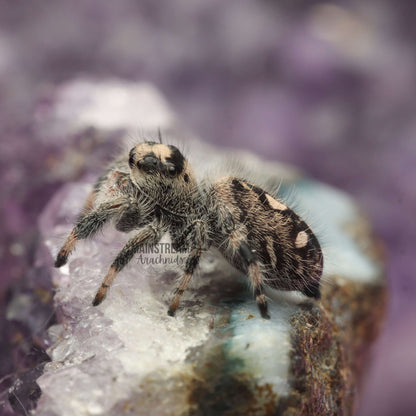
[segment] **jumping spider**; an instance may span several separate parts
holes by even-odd
[[[189,253],[180,279],[168,311],[169,316],[173,316],[200,260],[201,254],[212,246],[216,247],[231,264],[248,276],[252,284],[258,307],[263,318],[270,319],[264,287],[282,290],[297,290],[309,297],[320,299],[319,284],[323,266],[323,257],[319,242],[307,224],[292,210],[262,189],[242,179],[234,177],[224,177],[213,183],[197,183],[189,163],[175,146],[148,141],[134,146],[127,157],[118,159],[97,181],[73,229],[57,256],[55,266],[60,267],[66,263],[78,240],[91,237],[99,231],[107,221],[113,220],[116,228],[124,233],[138,228],[137,234],[130,239],[114,260],[93,301],[94,306],[99,305],[105,297],[108,289],[117,275],[141,247],[156,245],[165,233],[170,233],[174,250]]]

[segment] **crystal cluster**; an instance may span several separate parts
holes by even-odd
[[[264,162],[248,154],[223,152],[193,139],[185,142],[191,163],[202,177],[216,166],[218,170],[230,169],[251,177],[269,189],[280,184],[279,195],[290,202],[290,194],[296,193],[295,206],[317,230],[324,246],[326,264],[321,303],[313,303],[296,293],[269,292],[271,321],[261,319],[244,277],[226,263],[217,252],[207,252],[175,318],[169,317],[166,313],[182,257],[176,253],[166,254],[161,265],[156,254],[141,253],[117,278],[104,302],[98,308],[91,305],[94,294],[115,255],[129,236],[108,227],[97,238],[81,243],[67,265],[53,272],[53,281],[56,287],[55,304],[59,323],[49,329],[52,345],[48,350],[51,360],[37,381],[42,393],[37,405],[36,415],[97,415],[146,414],[170,415],[219,413],[224,414],[271,414],[277,411],[289,416],[297,408],[309,415],[339,414],[343,409],[350,413],[356,397],[354,393],[368,346],[374,338],[383,315],[384,287],[380,255],[370,229],[354,204],[346,195],[332,188],[307,179],[292,168]],[[55,255],[91,188],[91,182],[79,181],[64,186],[51,200],[39,220],[43,247],[38,259],[38,264],[51,265]],[[155,109],[148,102],[164,102],[155,91],[139,84],[125,84],[129,101],[136,98],[132,92],[138,92],[136,112],[146,118],[146,108],[150,108],[157,121],[170,120],[165,127],[170,133],[170,141],[176,142],[174,117],[165,105]],[[94,86],[104,95],[115,91],[113,81],[91,84],[77,81],[65,87],[67,92],[82,85],[91,90]],[[76,110],[67,121],[79,124],[78,114],[89,114],[88,107],[72,106],[69,93],[64,104]],[[93,107],[102,100],[95,99],[83,105]],[[94,128],[109,128],[95,119]],[[169,245],[169,235],[161,243]],[[230,166],[230,157],[238,160]]]

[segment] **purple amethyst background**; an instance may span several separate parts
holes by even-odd
[[[86,158],[77,168],[61,155],[65,150],[51,140],[41,136],[34,127],[43,107],[47,108],[56,85],[77,76],[102,77],[115,76],[131,80],[148,80],[159,88],[183,121],[205,140],[221,145],[248,149],[268,159],[293,163],[318,179],[341,188],[353,195],[368,214],[387,247],[391,297],[386,328],[378,343],[357,415],[409,415],[416,411],[416,327],[415,241],[416,237],[416,54],[415,29],[416,3],[406,0],[317,2],[313,1],[188,1],[183,0],[102,2],[74,0],[66,3],[47,0],[32,2],[0,0],[0,151],[1,247],[0,310],[4,308],[14,289],[27,275],[36,242],[36,218],[55,190],[64,182],[99,169],[110,148],[82,135],[71,142]],[[10,337],[10,322],[0,322],[0,376],[14,369],[21,358],[7,359],[16,341]]]

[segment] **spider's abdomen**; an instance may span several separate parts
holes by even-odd
[[[262,268],[266,284],[272,288],[284,290],[299,290],[309,297],[320,298],[319,284],[323,266],[323,256],[319,242],[309,226],[292,210],[262,189],[240,179],[230,177],[226,177],[214,184],[213,189],[214,199],[229,212],[234,221],[234,229],[232,238],[244,239],[257,258]],[[236,247],[229,247],[224,254],[236,267],[245,272],[245,265],[236,251]],[[223,236],[217,239],[216,244],[221,244],[228,236]]]

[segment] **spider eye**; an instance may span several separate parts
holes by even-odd
[[[175,175],[176,171],[176,169],[174,165],[169,165],[167,168],[168,171],[170,175],[173,175],[171,176]]]
[[[159,160],[155,157],[151,155],[148,155],[138,161],[137,163],[137,167],[145,172],[150,173],[154,172],[159,169]]]

